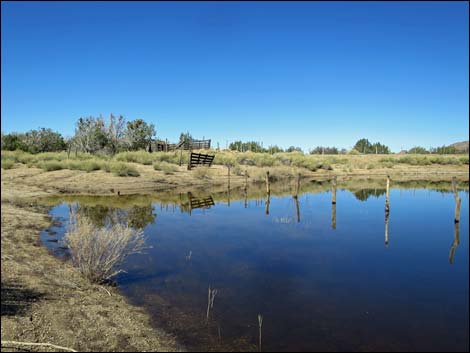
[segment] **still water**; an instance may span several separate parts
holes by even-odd
[[[71,204],[86,213],[98,224],[104,224],[113,218],[145,229],[147,249],[143,253],[131,255],[123,266],[125,271],[116,278],[119,289],[132,303],[143,307],[150,313],[154,325],[165,327],[192,350],[259,350],[261,332],[261,351],[469,351],[469,267],[468,189],[458,191],[462,200],[460,224],[454,225],[454,196],[452,192],[425,188],[392,188],[390,192],[390,213],[388,219],[384,214],[385,190],[374,188],[337,189],[337,205],[332,205],[330,188],[326,186],[303,190],[298,197],[274,192],[268,200],[262,193],[239,190],[181,194],[146,200],[106,198],[61,201],[51,209],[51,214],[59,223],[40,234],[43,242],[58,255],[63,255],[59,240],[63,236]],[[212,306],[208,309],[208,288],[217,290]],[[261,330],[257,315],[262,315]]]

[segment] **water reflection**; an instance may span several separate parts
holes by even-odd
[[[270,193],[267,193],[266,197],[265,206],[265,214],[268,215],[269,215],[270,198]]]
[[[377,198],[385,194],[386,190],[384,187],[384,189],[380,189],[374,188],[375,189],[365,188],[366,189],[361,189],[353,193],[357,200],[364,201],[368,201],[369,197],[373,196]]]
[[[332,203],[331,220],[331,225],[332,229],[336,229],[336,203]]]
[[[452,264],[454,263],[454,255],[458,245],[459,245],[460,241],[460,229],[459,222],[454,222],[454,240],[451,247],[449,255],[449,263]]]
[[[150,203],[146,206],[134,206],[126,208],[118,208],[110,206],[100,205],[90,206],[78,204],[69,205],[70,209],[73,206],[76,213],[85,216],[92,221],[95,226],[102,227],[106,226],[106,225],[119,223],[126,224],[134,228],[142,229],[151,224],[154,224],[157,216],[154,212],[154,207]]]
[[[385,179],[359,184],[343,179],[337,192],[337,204],[333,202],[331,181],[319,182],[302,181],[299,186],[271,184],[271,193],[266,193],[265,184],[207,190],[195,190],[190,193],[165,193],[136,198],[119,198],[114,205],[109,198],[81,199],[80,204],[91,215],[93,206],[97,208],[96,218],[113,219],[108,214],[116,214],[129,222],[134,206],[145,208],[153,204],[155,224],[144,222],[146,234],[156,234],[148,239],[152,247],[145,256],[134,256],[127,265],[126,272],[119,279],[119,286],[132,303],[146,307],[156,325],[163,325],[197,350],[253,350],[258,348],[260,336],[257,315],[263,313],[263,351],[300,351],[369,351],[445,349],[454,350],[468,350],[468,311],[460,309],[468,306],[468,196],[463,196],[461,221],[454,224],[453,241],[449,252],[452,230],[448,227],[455,212],[450,183],[433,184],[442,194],[419,189],[417,182],[402,184],[394,179],[390,197],[394,207],[392,219],[383,209]],[[393,231],[393,248],[384,249],[389,243],[389,225]],[[218,291],[214,301],[208,294],[209,287]],[[407,187],[416,188],[415,197]],[[454,257],[457,246],[460,254]],[[61,211],[60,205],[53,213]]]
[[[389,243],[389,212],[385,212],[385,246],[388,247]]]

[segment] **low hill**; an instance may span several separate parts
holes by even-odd
[[[457,149],[458,151],[463,152],[468,152],[469,150],[469,141],[461,141],[463,142],[458,142],[450,145],[449,147],[453,147]]]

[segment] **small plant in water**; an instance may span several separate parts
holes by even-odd
[[[258,318],[259,336],[259,350],[261,353],[262,349],[262,330],[263,316],[260,314],[258,314]]]
[[[217,289],[211,289],[210,285],[209,284],[208,295],[208,303],[206,315],[206,320],[208,323],[210,313],[213,308],[215,297],[218,292]]]
[[[69,225],[65,238],[65,243],[70,252],[73,265],[78,268],[80,272],[93,282],[98,283],[103,283],[122,271],[118,267],[128,255],[141,251],[144,244],[144,236],[142,231],[134,229],[125,224],[118,223],[102,227],[94,225],[90,219],[82,215],[75,213],[71,208]]]

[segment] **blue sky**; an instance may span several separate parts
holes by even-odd
[[[47,126],[66,135],[73,135],[75,121],[82,116],[121,114],[129,120],[140,118],[155,123],[159,137],[175,141],[181,131],[189,131],[197,138],[210,138],[224,147],[226,142],[237,139],[263,141],[264,145],[299,146],[307,150],[319,144],[349,148],[361,137],[387,144],[394,151],[418,145],[426,147],[447,144],[468,139],[469,91],[469,6],[467,2],[202,2],[158,3],[135,2],[2,2],[1,103],[2,129],[4,133]]]

